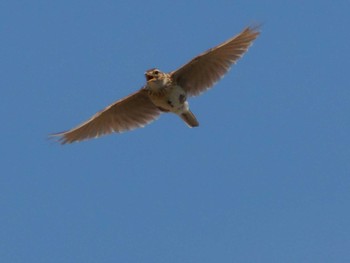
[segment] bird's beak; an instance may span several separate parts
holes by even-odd
[[[146,80],[149,81],[153,79],[154,77],[153,76],[146,73],[145,74]]]

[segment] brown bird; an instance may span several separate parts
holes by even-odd
[[[138,91],[116,102],[94,115],[90,119],[78,126],[68,131],[55,134],[52,136],[58,136],[59,140],[62,144],[94,138],[114,132],[119,133],[137,128],[142,127],[158,118],[162,112],[171,112],[176,114],[181,117],[189,127],[197,127],[199,124],[196,118],[189,108],[187,97],[196,96],[200,94],[213,86],[248,49],[254,40],[258,37],[259,33],[258,28],[247,27],[241,33],[221,44],[199,55],[178,69],[169,73],[164,73],[155,68],[146,71],[145,74],[147,84]]]

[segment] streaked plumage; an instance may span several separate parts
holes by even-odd
[[[92,116],[89,120],[78,126],[68,131],[52,135],[59,136],[59,140],[62,144],[94,138],[114,132],[118,133],[142,127],[158,118],[162,112],[171,112],[178,115],[191,127],[195,127],[199,125],[195,117],[189,108],[187,97],[196,96],[200,94],[213,86],[247,50],[260,33],[257,29],[248,27],[236,36],[217,46],[199,55],[183,66],[176,70],[169,73],[164,73],[157,69],[153,69],[146,71],[145,75],[147,84],[135,93],[117,101],[103,110]]]

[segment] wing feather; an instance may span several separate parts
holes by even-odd
[[[148,96],[147,91],[142,89],[137,92],[117,101],[94,115],[90,119],[78,126],[68,131],[58,133],[52,135],[60,137],[59,140],[62,144],[71,143],[76,141],[80,141],[92,138],[96,138],[114,132],[119,133],[137,128],[142,127],[158,118],[161,112],[151,101]]]
[[[221,44],[199,55],[186,64],[175,71],[171,72],[170,74],[177,84],[184,88],[189,96],[196,96],[210,88],[230,69],[231,65],[236,63],[239,58],[246,52],[251,44],[259,35],[257,28],[246,27],[241,33]]]

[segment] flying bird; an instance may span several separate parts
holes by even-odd
[[[146,84],[138,91],[126,97],[115,102],[101,111],[97,113],[88,120],[80,125],[70,130],[64,132],[53,134],[53,136],[59,136],[58,140],[63,144],[99,137],[114,132],[119,133],[137,128],[142,127],[157,119],[161,113],[167,112],[174,113],[180,117],[189,127],[197,127],[199,124],[194,114],[191,112],[187,98],[199,95],[213,86],[248,49],[254,40],[258,37],[259,33],[258,28],[247,27],[239,34],[219,45],[197,56],[187,63],[176,70],[168,73],[165,73],[156,68],[145,71]]]

